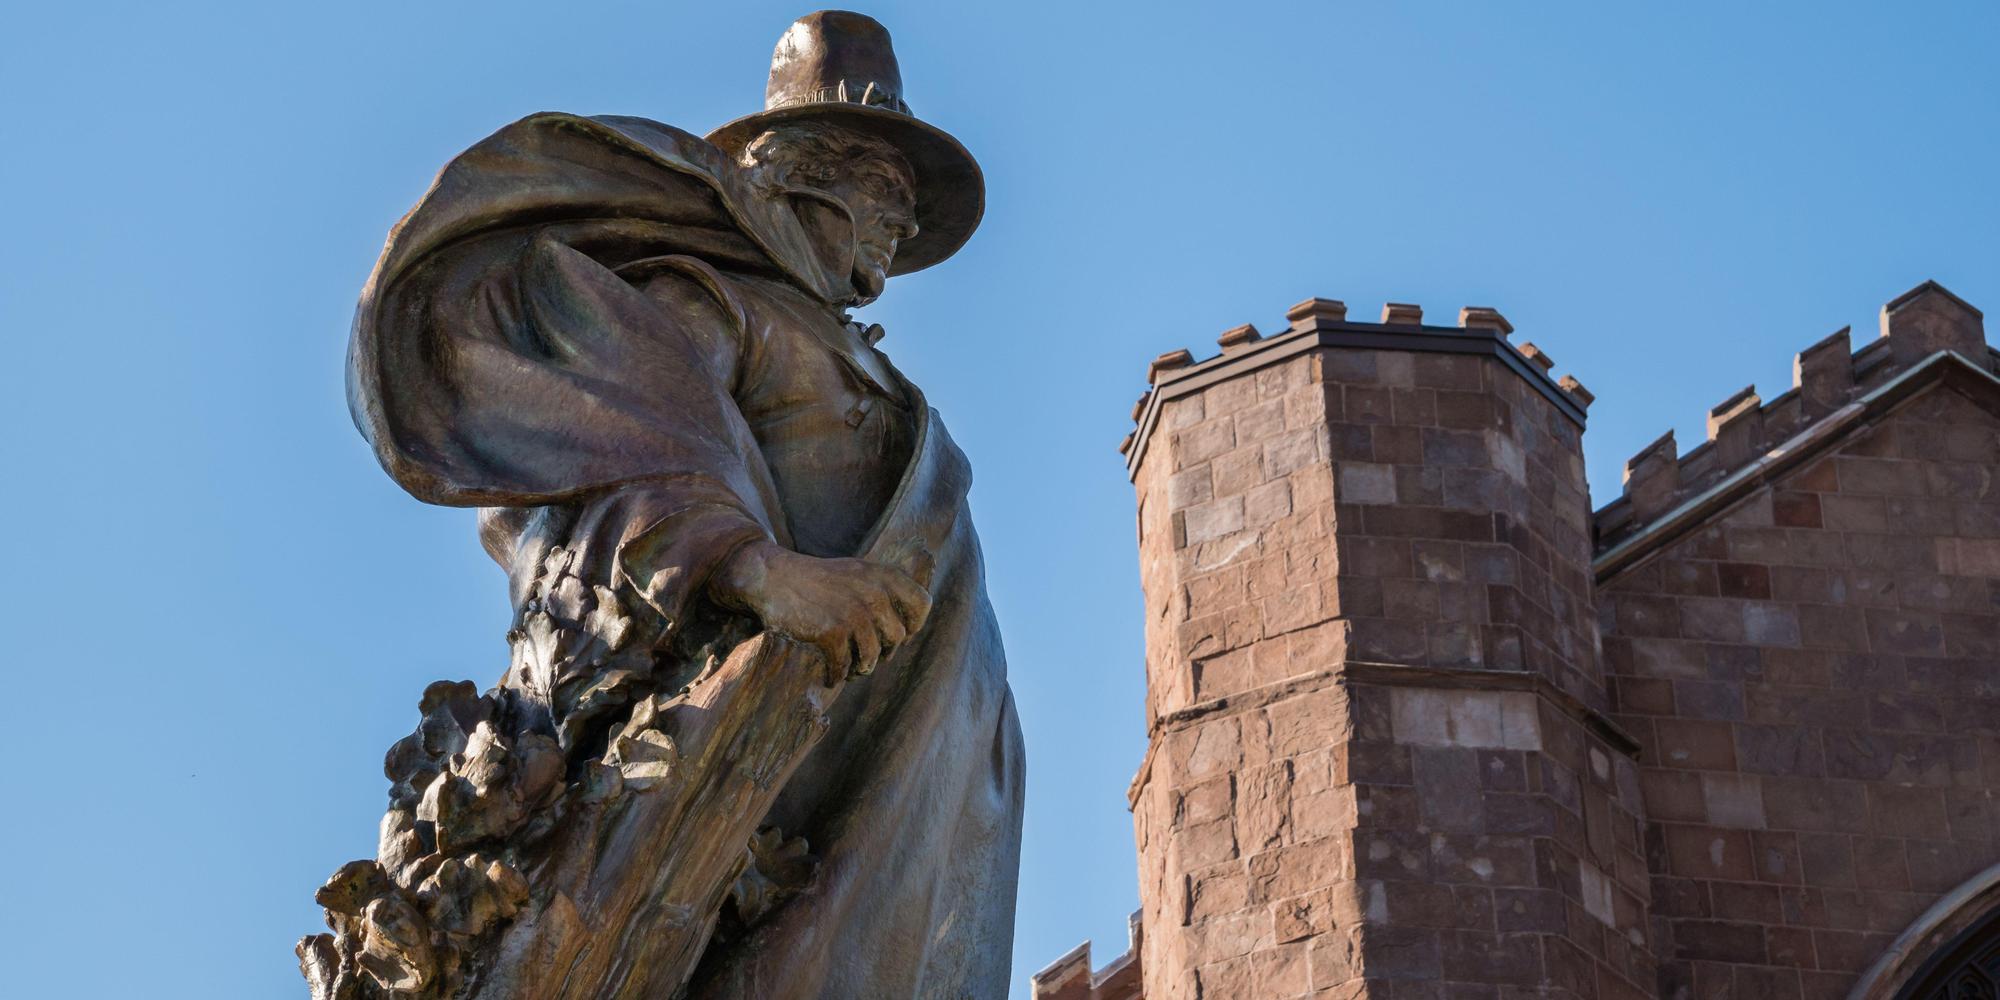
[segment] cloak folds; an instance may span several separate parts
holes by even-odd
[[[742,634],[742,622],[702,597],[708,574],[738,546],[761,537],[792,545],[786,501],[740,401],[742,375],[715,361],[714,330],[745,336],[775,284],[797,290],[828,312],[850,299],[852,236],[822,244],[801,214],[828,211],[821,203],[753,191],[746,176],[704,140],[647,120],[539,114],[507,127],[455,159],[392,235],[360,302],[350,350],[349,406],[384,467],[408,492],[430,503],[482,507],[482,540],[509,572],[516,612],[507,680],[524,725],[556,735],[573,761],[595,757],[635,703],[681,689]],[[851,680],[827,713],[828,729],[761,815],[707,818],[750,834],[767,820],[806,840],[820,864],[796,897],[714,942],[682,978],[691,997],[1000,997],[1006,993],[1023,774],[1020,738],[965,496],[970,474],[936,414],[911,390],[918,430],[914,457],[858,554],[904,565],[935,598],[931,621],[869,677]],[[665,272],[699,291],[685,308],[669,308],[640,291],[640,276]],[[737,872],[718,872],[717,894]]]
[[[711,265],[775,272],[829,304],[848,295],[849,255],[818,252],[790,201],[754,198],[741,172],[704,141],[664,125],[633,118],[592,119],[552,113],[532,116],[499,131],[448,164],[419,205],[394,229],[358,306],[349,359],[349,407],[387,472],[418,499],[444,505],[537,508],[618,489],[631,517],[706,516],[708,532],[740,544],[752,524],[783,541],[767,472],[757,467],[753,437],[722,388],[697,377],[706,367],[686,332],[641,300],[612,272],[647,258],[681,257]],[[701,580],[633,580],[671,623],[679,621],[687,592]]]

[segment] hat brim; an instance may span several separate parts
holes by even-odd
[[[984,176],[971,154],[951,135],[917,118],[894,111],[846,102],[831,101],[797,105],[748,115],[721,126],[709,134],[706,139],[736,159],[751,141],[777,124],[807,121],[836,125],[888,141],[902,153],[915,173],[918,234],[899,245],[888,273],[894,276],[914,272],[945,260],[962,247],[979,225],[984,209]]]

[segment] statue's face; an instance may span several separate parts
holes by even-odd
[[[863,157],[826,184],[824,190],[848,206],[855,228],[856,256],[852,267],[856,290],[867,300],[880,296],[899,243],[906,241],[918,232],[913,185],[899,165],[874,157]]]

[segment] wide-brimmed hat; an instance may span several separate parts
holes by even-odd
[[[777,125],[793,122],[822,122],[886,140],[903,154],[915,174],[918,234],[899,245],[889,274],[906,274],[937,263],[956,253],[977,227],[984,209],[983,175],[971,154],[954,137],[914,116],[904,98],[899,69],[887,30],[874,19],[857,13],[830,10],[812,13],[794,22],[778,42],[772,59],[764,110],[722,125],[706,138],[735,158],[759,135]]]

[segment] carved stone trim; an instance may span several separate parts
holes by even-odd
[[[1335,668],[1310,672],[1249,690],[1201,702],[1151,720],[1147,752],[1127,791],[1128,807],[1134,807],[1150,779],[1151,768],[1165,734],[1211,716],[1238,714],[1329,686],[1411,687],[1530,692],[1577,721],[1619,753],[1637,761],[1641,756],[1642,744],[1610,718],[1592,708],[1541,675],[1519,671],[1484,670],[1360,661],[1349,661]]]
[[[1344,683],[1389,686],[1528,691],[1535,694],[1565,714],[1575,719],[1617,751],[1635,760],[1640,757],[1642,747],[1638,740],[1609,718],[1593,709],[1540,674],[1517,671],[1480,670],[1364,662],[1350,663],[1345,671]]]

